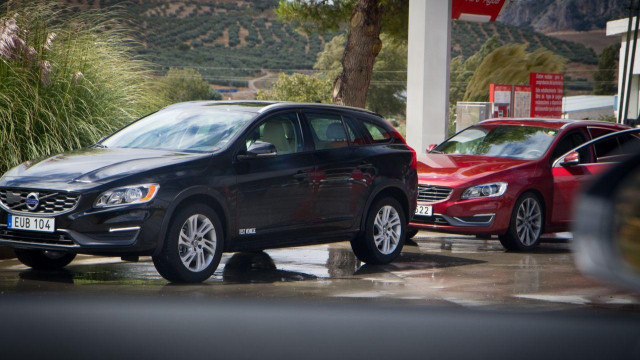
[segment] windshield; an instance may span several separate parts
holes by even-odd
[[[100,144],[110,148],[137,148],[158,149],[189,152],[207,152],[217,150],[226,144],[246,123],[256,115],[249,113],[223,111],[198,108],[178,108],[160,111],[135,122],[114,134]]]
[[[537,159],[543,156],[558,133],[557,129],[511,125],[489,126],[476,125],[462,131],[435,148],[432,152],[448,154],[476,155],[522,159]]]

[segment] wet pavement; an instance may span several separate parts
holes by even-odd
[[[14,260],[0,260],[0,294],[28,293],[49,294],[81,293],[86,294],[173,296],[203,298],[297,299],[343,301],[377,301],[432,305],[450,305],[479,308],[502,308],[551,310],[580,308],[619,309],[640,313],[640,297],[582,276],[575,267],[567,241],[557,240],[546,241],[533,253],[506,253],[497,240],[480,240],[470,237],[422,232],[416,238],[417,246],[406,246],[400,258],[391,264],[383,266],[371,266],[358,262],[347,243],[269,250],[264,252],[225,254],[217,271],[206,283],[197,285],[172,285],[163,280],[156,272],[150,258],[142,258],[138,263],[124,262],[117,258],[80,256],[64,270],[48,273],[31,270]]]

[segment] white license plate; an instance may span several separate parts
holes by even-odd
[[[433,214],[433,207],[431,206],[418,205],[415,212],[415,215],[426,216],[432,216]]]
[[[24,216],[8,215],[8,228],[11,229],[33,231],[47,232],[51,232],[51,233],[55,231],[55,218],[30,217]]]

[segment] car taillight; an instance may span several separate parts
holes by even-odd
[[[409,147],[412,153],[412,157],[410,167],[413,170],[417,170],[417,154],[415,150],[413,148]]]
[[[406,144],[407,144],[406,141],[402,135],[394,128],[391,133],[392,138],[395,140],[399,140],[401,143]]]

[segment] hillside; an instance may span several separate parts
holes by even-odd
[[[498,19],[500,22],[520,27],[526,27],[540,32],[547,33],[562,31],[586,31],[605,28],[607,21],[627,16],[629,0],[508,0]]]
[[[115,6],[124,12],[134,27],[143,46],[140,54],[158,65],[158,69],[162,71],[172,67],[196,67],[210,83],[246,87],[248,79],[258,76],[266,69],[280,71],[311,69],[316,60],[317,54],[335,34],[307,35],[299,32],[290,25],[279,22],[272,9],[277,5],[277,0],[128,0],[66,0],[72,7],[91,8],[101,8]],[[483,24],[462,22],[454,22],[452,36],[452,57],[460,56],[467,57],[476,52],[488,37],[497,34],[502,42],[528,42],[531,49],[544,47],[586,66],[591,66],[597,62],[595,53],[583,45],[546,36],[534,31],[500,23]]]

